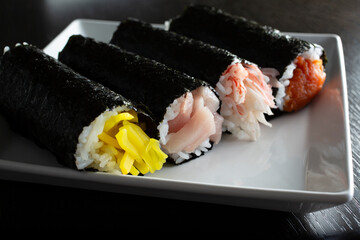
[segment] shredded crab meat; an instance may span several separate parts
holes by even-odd
[[[238,61],[236,61],[230,65],[222,75],[216,86],[216,89],[222,101],[221,114],[224,118],[223,130],[231,132],[240,139],[248,138],[251,140],[257,140],[260,135],[260,123],[265,125],[271,127],[270,123],[266,121],[264,114],[272,115],[271,108],[275,108],[274,100],[272,93],[271,86],[268,84],[269,78],[263,75],[257,66],[248,64],[243,64]]]

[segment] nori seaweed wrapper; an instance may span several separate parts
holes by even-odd
[[[136,110],[132,105],[132,103],[113,91],[76,73],[68,67],[47,55],[34,46],[17,44],[17,46],[5,52],[0,61],[0,111],[5,116],[13,130],[25,136],[51,151],[56,157],[59,163],[76,169],[74,154],[78,143],[78,138],[84,127],[89,125],[98,116],[107,109],[112,109],[117,106],[124,106]]]
[[[148,23],[135,19],[128,19],[120,23],[110,42],[124,49],[128,50],[163,63],[170,67],[184,72],[190,75],[201,79],[207,82],[214,88],[219,81],[220,77],[230,64],[236,59],[246,64],[254,64],[233,54],[228,51],[203,42],[198,40],[192,39],[177,33],[153,27]],[[265,115],[268,120],[280,115],[280,111],[273,109],[274,115]]]
[[[209,87],[215,93],[217,92],[207,83],[198,79],[189,76],[182,72],[174,70],[158,62],[121,49],[115,45],[99,42],[93,39],[84,37],[80,35],[75,35],[70,37],[64,49],[59,54],[59,60],[85,76],[104,85],[130,99],[140,106],[153,118],[157,126],[163,119],[167,108],[178,98],[182,96],[186,93],[196,89],[201,86]],[[187,161],[198,157],[193,152]],[[175,163],[175,160],[170,157],[169,160]]]
[[[170,26],[169,30],[182,34],[189,37],[203,41],[228,50],[234,54],[257,64],[262,67],[271,67],[277,69],[282,75],[288,65],[301,53],[309,49],[312,43],[289,36],[282,33],[278,30],[271,27],[258,24],[257,22],[251,21],[245,18],[231,15],[213,7],[198,5],[192,5],[187,7],[181,15],[175,18],[170,20]],[[324,50],[322,57],[324,65],[326,62],[326,58]]]
[[[203,80],[207,82],[213,87],[215,87],[221,75],[234,60],[236,56],[228,51],[210,45],[203,42],[186,37],[173,32],[164,31],[163,29],[154,28],[150,24],[134,19],[128,19],[120,23],[111,40],[111,43],[127,50],[163,63],[168,66],[177,70],[182,71],[192,76]]]
[[[80,35],[75,35],[69,38],[68,42],[64,48],[59,54],[59,60],[72,68],[76,71],[85,76],[108,87],[113,90],[130,99],[144,108],[150,114],[157,124],[161,122],[166,112],[166,108],[176,99],[180,97],[187,92],[194,90],[201,86],[207,86],[211,88],[206,82],[196,79],[178,71],[172,69],[158,62],[121,49],[115,45],[99,42],[93,39],[84,37]]]

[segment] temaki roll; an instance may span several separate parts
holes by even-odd
[[[44,53],[34,46],[26,44],[17,44],[14,48],[5,47],[4,52],[0,60],[0,111],[5,116],[13,130],[25,136],[51,151],[56,157],[59,163],[78,170],[89,169],[94,169],[99,171],[137,175],[141,172],[143,174],[160,169],[168,156],[160,150],[159,142],[146,134],[156,131],[156,127],[149,116],[135,108],[133,103],[123,97],[100,84],[89,80]],[[145,133],[141,127],[146,128]]]
[[[207,82],[216,89],[222,102],[220,112],[224,119],[223,129],[230,132],[241,139],[248,139],[255,140],[259,138],[260,134],[260,123],[271,126],[264,116],[272,114],[271,108],[274,104],[271,87],[268,83],[269,78],[262,74],[258,67],[254,64],[239,58],[228,51],[175,33],[152,27],[150,24],[134,19],[128,19],[120,23],[110,42],[123,48],[136,53],[163,63],[170,67],[184,72],[190,75],[201,79]]]
[[[271,70],[265,69],[262,71],[271,77],[275,77],[279,80],[272,85],[277,88],[276,103],[280,110],[288,112],[296,111],[307,105],[322,88],[326,77],[324,70],[324,66],[326,62],[326,58],[324,50],[321,46],[298,39],[282,33],[278,30],[268,26],[261,25],[253,21],[240,17],[231,15],[213,7],[196,5],[188,6],[181,15],[171,20],[166,23],[167,29],[214,45],[228,50],[240,57],[247,59],[257,64],[262,68],[272,68]]]
[[[221,136],[221,128],[223,119],[217,112],[219,108],[219,102],[214,89],[205,82],[189,76],[181,72],[171,69],[164,65],[157,62],[123,50],[114,45],[99,42],[79,35],[71,37],[59,56],[59,60],[90,79],[99,82],[130,99],[143,106],[154,119],[158,129],[160,142],[164,150],[176,164],[192,159],[206,152],[211,148],[213,143],[219,143]]]

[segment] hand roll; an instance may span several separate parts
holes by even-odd
[[[6,47],[0,62],[0,111],[5,116],[13,130],[27,137],[54,154],[59,163],[78,170],[89,169],[95,169],[99,171],[136,175],[161,169],[167,157],[160,149],[159,141],[147,135],[157,131],[152,119],[146,114],[140,110],[130,101],[100,84],[89,80],[46,54],[36,47],[28,44],[18,44],[12,48]],[[145,133],[140,127],[146,127]]]
[[[170,68],[160,63],[123,50],[114,45],[103,43],[79,35],[71,36],[66,45],[59,55],[59,60],[91,79],[105,85],[135,102],[143,107],[155,121],[158,131],[158,137],[164,150],[176,164],[184,162],[199,156],[211,149],[213,143],[217,144],[220,140],[223,119],[217,112],[219,108],[219,100],[214,89],[207,83]]]

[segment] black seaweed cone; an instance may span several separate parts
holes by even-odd
[[[64,48],[59,54],[59,60],[85,76],[104,85],[130,99],[147,111],[147,112],[154,120],[157,125],[163,120],[167,109],[175,100],[186,93],[196,89],[201,86],[207,86],[216,94],[215,90],[205,82],[189,76],[182,72],[174,70],[158,62],[121,49],[114,45],[100,42],[79,35],[75,35],[69,38],[68,42]],[[191,154],[190,160],[198,157],[194,154]],[[170,156],[169,160],[174,161]]]
[[[120,23],[110,42],[124,49],[135,53],[155,60],[175,69],[186,73],[192,76],[203,80],[207,82],[213,87],[217,84],[221,75],[234,60],[236,56],[228,51],[213,46],[200,41],[183,36],[173,32],[164,31],[163,29],[154,28],[150,24],[134,19],[128,19]]]
[[[98,116],[107,109],[111,109],[117,106],[126,106],[134,109],[131,102],[111,90],[76,73],[68,67],[45,54],[36,47],[29,45],[18,45],[5,53],[0,60],[0,112],[5,116],[13,130],[33,140],[39,145],[48,149],[57,157],[58,162],[72,168],[76,169],[74,154],[78,142],[78,138],[84,127],[89,125]]]
[[[128,19],[121,22],[112,36],[111,43],[125,49],[160,62],[170,67],[184,72],[190,75],[201,79],[209,83],[212,87],[216,88],[216,85],[219,81],[220,77],[227,68],[236,59],[246,64],[255,64],[240,58],[228,51],[203,42],[198,40],[192,39],[177,33],[153,27],[149,24],[135,19]],[[265,115],[268,120],[276,117],[280,115],[280,111],[273,109],[274,115]]]
[[[196,79],[178,71],[172,69],[160,63],[123,50],[114,45],[103,43],[78,35],[74,35],[69,40],[63,50],[59,54],[59,60],[90,79],[100,83],[121,94],[147,109],[157,123],[161,122],[166,112],[166,108],[176,99],[180,97],[187,92],[194,90],[201,86],[209,86],[206,82]]]
[[[203,41],[228,50],[234,54],[257,64],[262,67],[271,67],[276,69],[282,74],[287,66],[296,58],[298,54],[310,49],[311,43],[283,34],[278,30],[268,26],[261,25],[256,22],[240,17],[231,15],[213,7],[198,5],[191,5],[179,16],[171,20],[169,30],[182,34],[189,37]],[[322,56],[325,65],[327,59],[324,52]]]

